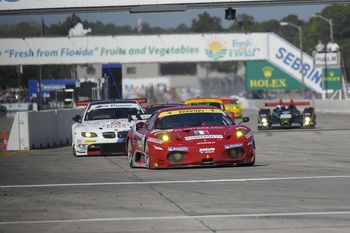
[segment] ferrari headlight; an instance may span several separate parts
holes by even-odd
[[[87,138],[93,137],[97,137],[97,134],[93,132],[83,132],[80,134],[84,137],[89,137]]]
[[[246,130],[244,129],[240,129],[236,131],[236,138],[241,138],[245,136],[246,134]]]
[[[165,142],[171,142],[171,140],[168,134],[157,134],[156,137],[161,140]]]

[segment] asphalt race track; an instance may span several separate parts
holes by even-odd
[[[16,232],[20,233],[29,232],[170,232],[252,232],[256,233],[293,232],[350,232],[350,115],[323,113],[317,113],[317,128],[309,130],[298,129],[261,131],[256,130],[257,112],[246,111],[244,115],[250,117],[251,121],[247,123],[255,132],[257,159],[255,167],[228,167],[152,170],[129,168],[126,156],[92,157],[74,158],[70,147],[24,152],[0,157],[0,233]]]

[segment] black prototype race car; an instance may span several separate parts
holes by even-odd
[[[281,99],[279,102],[273,103],[265,103],[265,106],[277,106],[273,109],[268,109],[260,108],[258,115],[258,129],[260,130],[276,128],[315,128],[316,124],[316,119],[315,108],[311,107],[304,108],[304,112],[297,109],[296,105],[310,105],[310,102],[295,102],[291,99],[290,102],[283,102]]]

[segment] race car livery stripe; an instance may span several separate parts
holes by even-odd
[[[182,114],[199,113],[223,113],[222,110],[218,109],[186,109],[188,110],[184,110],[168,111],[160,113],[158,117],[161,118],[165,116],[174,115]]]

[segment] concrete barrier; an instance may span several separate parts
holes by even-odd
[[[34,111],[28,112],[17,112],[14,119],[7,146],[7,150],[24,150],[48,148],[57,146],[70,145],[72,141],[71,130],[71,125],[74,123],[72,117],[78,114],[81,115],[85,109],[58,109],[60,110],[55,110],[35,112]],[[350,100],[311,100],[309,105],[315,108],[317,114],[318,112],[341,113],[350,114]],[[250,109],[258,111],[261,108],[265,107],[265,102],[278,102],[280,99],[270,100],[257,100],[239,99],[242,103],[243,109]],[[294,101],[309,101],[307,100],[294,99]],[[282,99],[286,101],[290,100]]]
[[[5,107],[6,107],[7,112],[8,111],[23,111],[34,110],[33,107],[33,103],[2,103],[1,105]]]
[[[72,140],[71,131],[71,125],[74,123],[72,119],[77,114],[81,115],[83,113],[83,109],[61,109],[59,110],[51,110],[36,112],[32,111],[28,112],[17,112],[15,116],[9,137],[7,148],[8,151],[15,150],[26,150],[47,148],[71,144]]]

